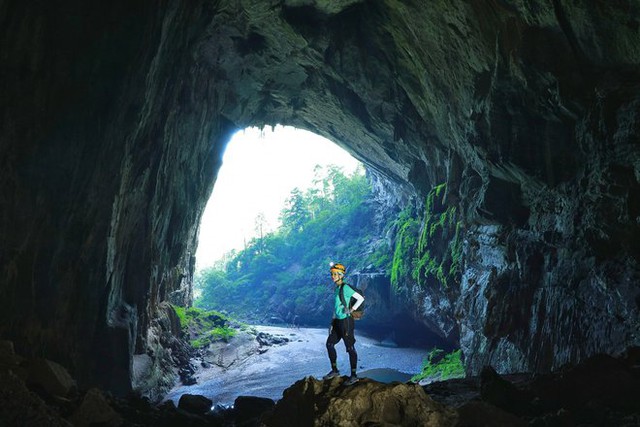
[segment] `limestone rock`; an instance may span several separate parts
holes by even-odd
[[[61,417],[55,409],[46,405],[45,402],[34,393],[29,390],[21,379],[11,372],[5,372],[0,370],[0,418],[2,425],[11,426],[16,426],[20,425],[33,426],[71,427],[71,423]]]
[[[117,427],[123,424],[123,419],[109,404],[100,390],[93,388],[87,391],[80,405],[69,419],[75,426],[82,427],[95,425],[99,425],[107,427]]]
[[[27,366],[28,375],[27,378],[27,383],[36,385],[43,388],[46,392],[53,396],[67,397],[72,392],[76,390],[76,382],[64,367],[57,363],[46,359],[39,358],[37,359],[29,360]]]
[[[367,379],[362,379],[354,385],[347,387],[343,385],[344,378],[327,381],[316,380],[312,377],[305,377],[283,392],[283,398],[278,402],[272,415],[266,417],[264,421],[267,426],[298,425],[318,426],[331,425],[347,427],[352,426],[372,425],[425,426],[455,426],[458,418],[457,412],[432,400],[419,385],[398,383],[384,384]]]

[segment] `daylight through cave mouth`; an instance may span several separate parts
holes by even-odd
[[[306,131],[278,125],[272,128],[248,128],[235,134],[227,145],[219,175],[201,222],[194,285],[194,307],[213,310],[251,324],[261,324],[324,327],[331,318],[333,284],[327,271],[330,262],[341,262],[347,266],[347,282],[367,293],[367,303],[375,314],[359,323],[377,339],[404,345],[430,345],[435,339],[432,333],[421,334],[424,324],[410,319],[395,300],[402,290],[389,279],[400,255],[385,234],[397,225],[398,215],[403,206],[390,206],[381,202],[371,176],[357,160],[333,142]]]
[[[223,163],[201,221],[196,261],[198,270],[208,267],[219,261],[232,251],[242,250],[254,239],[279,228],[283,209],[294,191],[319,193],[323,190],[320,182],[330,172],[327,168],[338,167],[347,175],[365,173],[362,164],[342,148],[330,141],[311,132],[286,126],[278,126],[261,128],[252,127],[236,132],[230,139],[224,152]]]

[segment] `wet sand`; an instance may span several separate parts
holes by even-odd
[[[277,400],[281,398],[284,390],[297,381],[307,376],[322,378],[330,369],[325,343],[329,329],[319,328],[293,328],[269,326],[255,326],[258,332],[264,332],[276,337],[284,337],[290,340],[285,344],[260,347],[257,342],[246,337],[224,346],[213,361],[216,365],[201,369],[196,376],[199,383],[191,386],[178,386],[171,390],[165,399],[172,400],[177,404],[181,395],[186,393],[203,395],[213,400],[214,404],[231,406],[237,396],[252,396],[265,397]],[[428,353],[428,349],[404,348],[394,347],[359,334],[356,328],[356,349],[358,353],[358,376],[374,379],[381,382],[406,381],[413,375],[420,371],[423,360]],[[338,354],[338,366],[342,375],[348,375],[350,371],[348,356],[341,341],[336,347]]]

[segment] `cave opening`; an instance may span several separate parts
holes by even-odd
[[[227,143],[214,187],[200,224],[194,281],[194,299],[191,307],[176,307],[187,340],[195,350],[191,362],[181,367],[181,382],[164,397],[177,403],[182,395],[195,393],[204,395],[224,405],[230,405],[237,396],[250,395],[277,399],[284,389],[305,376],[321,377],[330,366],[326,351],[327,325],[331,323],[335,288],[328,274],[329,261],[341,261],[349,267],[346,281],[364,293],[368,314],[357,326],[358,369],[364,376],[384,381],[407,380],[419,373],[425,357],[436,346],[451,351],[451,346],[405,312],[390,284],[388,266],[376,259],[384,254],[388,258],[393,249],[385,240],[384,231],[394,219],[390,212],[383,212],[373,188],[373,179],[362,164],[337,144],[316,134],[291,127],[277,125],[273,127],[249,128],[236,132]],[[348,357],[341,342],[336,346],[340,369],[348,374]]]
[[[364,166],[349,153],[331,141],[314,133],[288,126],[277,125],[263,128],[250,127],[233,134],[225,148],[223,159],[212,193],[207,203],[200,223],[198,245],[196,252],[196,272],[212,265],[230,252],[245,249],[252,239],[262,236],[279,228],[281,212],[293,190],[305,191],[314,185],[320,185],[326,169],[330,166],[339,167],[347,176],[355,172],[364,173]]]

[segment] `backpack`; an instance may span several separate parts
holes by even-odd
[[[344,293],[344,285],[351,287],[354,291],[363,296],[365,295],[361,290],[350,284],[345,283],[342,287],[339,294],[342,303],[344,307],[347,307],[345,300]],[[353,311],[351,314],[354,320],[359,320],[363,317],[364,313],[364,307],[365,303],[364,300],[360,306],[359,306],[357,310]],[[352,297],[350,301],[348,307],[350,308],[352,307],[356,300]]]

